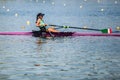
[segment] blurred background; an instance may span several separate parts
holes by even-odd
[[[65,25],[72,26],[84,27],[85,26],[91,28],[113,28],[113,30],[116,29],[117,26],[120,26],[120,1],[118,0],[0,0],[0,31],[30,31],[34,29],[39,29],[35,27],[36,15],[40,12],[44,13],[45,14],[44,19],[47,24]],[[68,31],[76,31],[78,30],[69,29],[65,29]],[[80,30],[78,31],[82,31],[84,30]]]

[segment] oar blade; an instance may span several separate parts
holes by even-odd
[[[112,33],[112,29],[110,28],[106,29],[102,29],[101,32],[104,33],[108,33],[108,34]]]

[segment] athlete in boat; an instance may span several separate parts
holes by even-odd
[[[42,13],[38,13],[36,17],[36,26],[39,27],[41,32],[59,32],[52,27],[49,27],[48,25],[44,23],[43,16],[46,15]]]

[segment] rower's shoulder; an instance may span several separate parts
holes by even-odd
[[[39,19],[35,22],[38,23],[42,20],[40,19]]]
[[[36,20],[39,21],[41,21],[41,19]]]

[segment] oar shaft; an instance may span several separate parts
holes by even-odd
[[[65,26],[53,25],[48,25],[51,26],[56,26],[62,28],[71,28],[78,29],[91,30],[98,31],[102,31],[99,29],[87,28],[75,27],[69,26]]]
[[[89,30],[100,31],[102,31],[98,29],[86,28],[75,27],[71,27],[69,28],[80,29]]]
[[[56,26],[62,28],[68,28],[81,29],[88,30],[99,31],[103,33],[112,33],[112,29],[111,28],[105,29],[99,29],[87,28],[75,27],[69,26],[65,26],[53,25],[48,25],[51,26]]]

